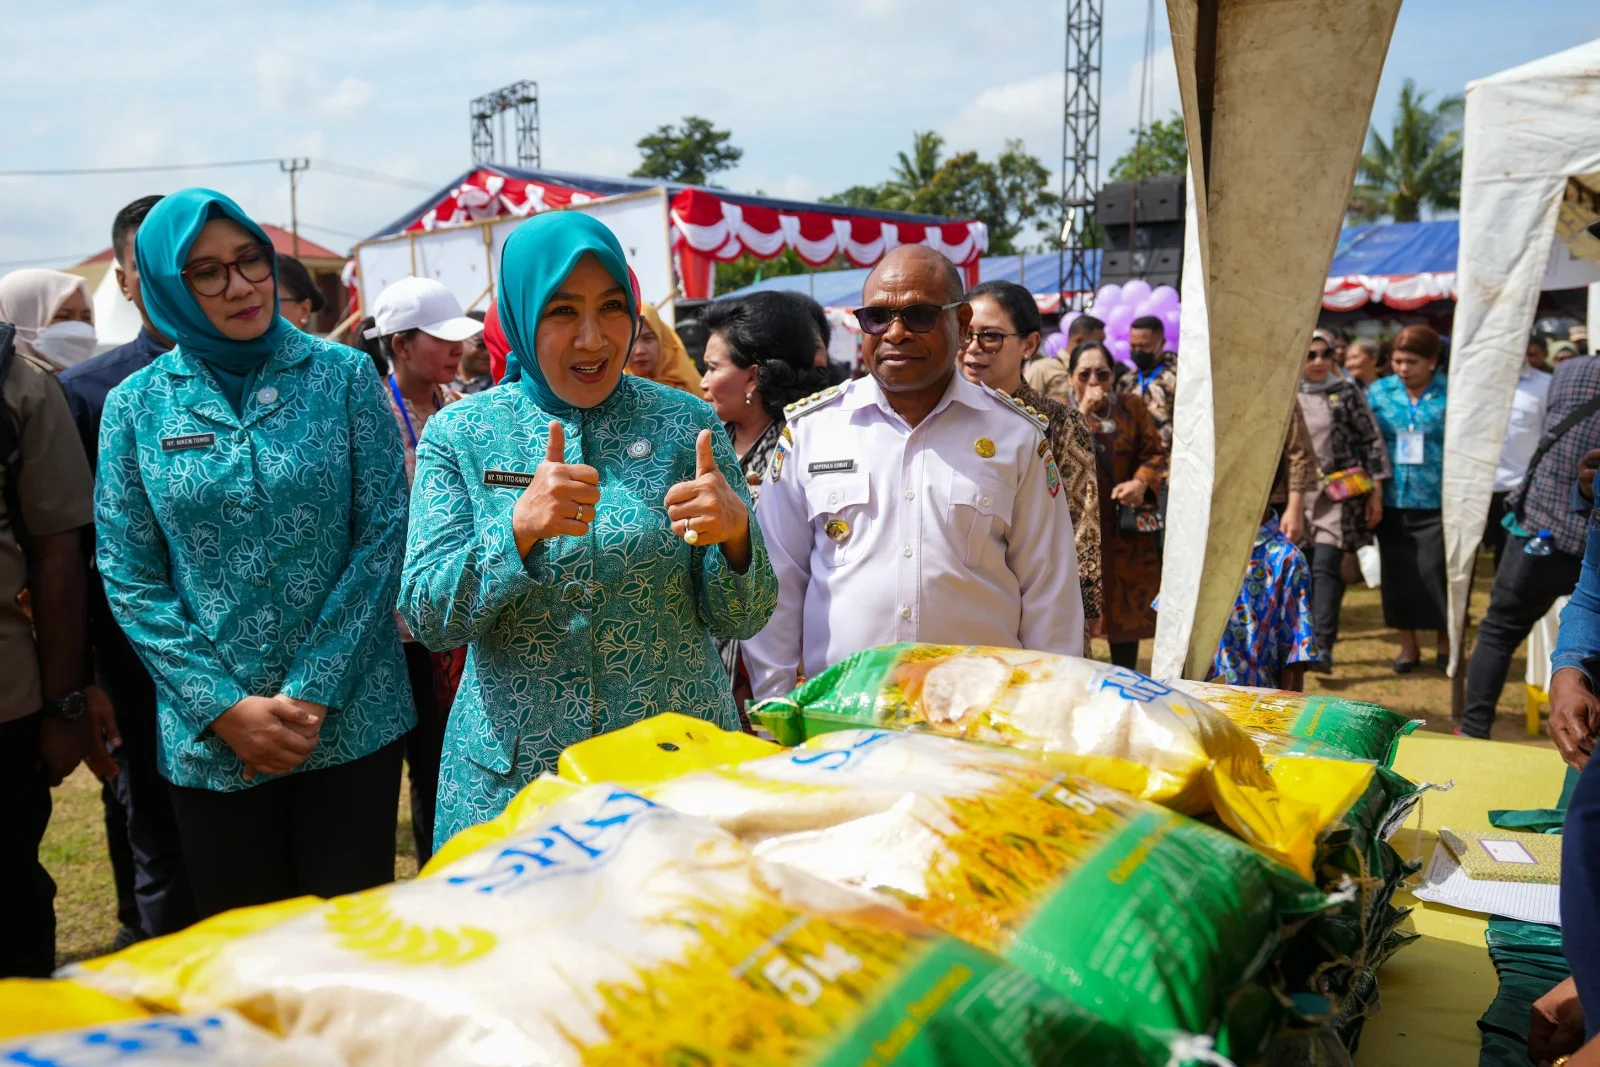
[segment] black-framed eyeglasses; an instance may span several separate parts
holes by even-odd
[[[1006,338],[1013,337],[1022,338],[1024,334],[1017,332],[1005,332],[997,330],[982,330],[969,333],[962,338],[961,348],[967,348],[975,342],[980,351],[991,354],[999,351]]]
[[[235,271],[248,283],[259,283],[267,280],[272,276],[274,265],[274,250],[268,246],[255,246],[230,262],[207,260],[185,267],[180,273],[192,291],[201,296],[212,297],[221,295],[228,288],[230,272]]]
[[[942,312],[961,306],[966,301],[958,300],[944,305],[915,304],[900,308],[870,306],[855,309],[854,313],[862,331],[869,335],[878,336],[886,333],[896,317],[904,323],[907,330],[913,333],[927,333],[934,329]]]

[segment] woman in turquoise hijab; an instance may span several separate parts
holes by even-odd
[[[154,326],[177,346],[111,391],[103,413],[96,494],[97,557],[112,610],[157,684],[160,765],[169,782],[188,872],[200,915],[305,894],[329,896],[392,881],[401,738],[415,720],[392,609],[403,551],[406,483],[398,432],[368,357],[301,332],[276,314],[275,255],[265,233],[224,195],[200,188],[164,196],[140,226],[135,246],[143,299]]]
[[[419,446],[400,612],[416,637],[435,650],[468,645],[467,661],[446,733],[436,818],[435,843],[498,814],[521,787],[555,765],[565,746],[659,713],[676,710],[733,730],[740,724],[713,637],[746,638],[761,629],[775,605],[777,588],[736,457],[712,409],[697,397],[624,373],[638,322],[638,300],[619,242],[603,224],[578,212],[552,212],[527,220],[508,237],[502,255],[497,308],[512,349],[503,386],[466,397],[430,418]]]

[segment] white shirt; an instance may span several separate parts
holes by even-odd
[[[756,698],[782,695],[794,686],[801,667],[808,678],[862,649],[900,641],[990,645],[1080,655],[1084,622],[1071,520],[1041,423],[995,391],[967,382],[958,372],[937,407],[914,429],[895,413],[872,378],[859,379],[797,406],[770,465],[756,513],[780,587],[778,605],[766,627],[742,647]]]
[[[1493,492],[1506,492],[1519,486],[1524,479],[1528,465],[1542,436],[1545,408],[1552,375],[1525,365],[1517,381],[1509,423],[1496,470]]]

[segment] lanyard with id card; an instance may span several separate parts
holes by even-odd
[[[1420,465],[1424,463],[1425,452],[1424,433],[1415,428],[1417,410],[1419,403],[1407,397],[1410,410],[1409,428],[1397,432],[1395,463],[1402,465]]]

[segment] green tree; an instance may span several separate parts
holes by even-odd
[[[654,178],[703,186],[712,175],[733,168],[742,157],[743,150],[729,143],[731,136],[729,131],[716,129],[710,121],[698,116],[685,116],[680,128],[667,124],[636,142],[643,159],[632,176]]]
[[[1462,159],[1461,128],[1465,100],[1459,95],[1446,96],[1430,109],[1426,92],[1418,91],[1413,80],[1407,78],[1401,90],[1389,138],[1385,140],[1376,127],[1370,128],[1367,148],[1362,158],[1349,213],[1368,222],[1386,216],[1397,222],[1417,221],[1424,206],[1437,210],[1459,208]]]
[[[943,138],[931,131],[914,132],[911,152],[899,152],[889,180],[878,186],[854,186],[823,200],[837,204],[965,218],[976,218],[989,226],[989,254],[1002,255],[1019,252],[1019,237],[1026,231],[1044,225],[1053,231],[1058,224],[1059,196],[1048,190],[1049,172],[1019,139],[1007,141],[1005,151],[993,161],[983,161],[976,152],[962,152],[945,159]],[[1053,248],[1053,232],[1040,245]]]
[[[1138,129],[1129,130],[1135,137],[1135,144],[1114,162],[1109,174],[1111,181],[1127,181],[1161,177],[1183,177],[1187,172],[1187,149],[1183,119],[1175,111],[1168,119],[1155,121],[1141,133]]]
[[[816,270],[848,269],[854,266],[841,254],[822,267],[814,268],[805,263],[792,248],[785,247],[777,257],[764,260],[747,253],[732,261],[715,263],[716,292],[723,295],[767,278],[802,274]]]

